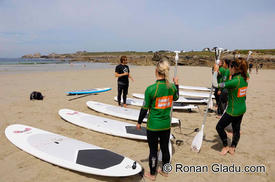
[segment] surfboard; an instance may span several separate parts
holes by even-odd
[[[111,119],[93,115],[81,112],[68,109],[60,109],[58,113],[63,119],[69,122],[82,127],[85,128],[95,131],[111,135],[127,138],[142,140],[147,140],[146,128],[142,126],[141,130],[136,130],[136,125]]]
[[[142,140],[147,140],[147,131],[145,127],[141,127],[140,131],[136,129],[136,125],[128,123],[110,119],[93,115],[80,112],[68,109],[60,109],[58,113],[61,117],[63,119],[78,126],[89,129],[95,131],[111,135],[116,136],[133,139]],[[169,142],[169,150],[170,156],[172,159],[172,147],[171,140]],[[162,159],[162,154],[160,150],[159,152],[159,156],[158,160],[161,161]],[[172,136],[171,134],[170,139],[173,139],[173,134]]]
[[[5,130],[5,134],[9,141],[22,150],[36,157],[45,161],[62,167],[81,172],[86,173],[103,176],[118,177],[129,176],[137,174],[142,171],[142,167],[135,161],[106,149],[77,140],[43,130],[28,126],[17,124],[8,126]]]
[[[194,105],[191,105],[180,102],[174,102],[173,107],[174,110],[188,110],[197,109],[198,107]],[[128,105],[141,106],[139,107],[143,106],[143,101],[144,103],[143,99],[129,98],[126,99],[126,104]],[[117,97],[114,97],[114,100],[117,101]]]
[[[68,95],[77,95],[86,94],[90,94],[104,92],[111,90],[111,88],[96,88],[92,89],[78,90],[66,92]]]
[[[181,95],[177,101],[174,101],[174,103],[182,103],[197,104],[206,104],[208,103],[208,99],[204,98],[186,98],[182,96]],[[132,95],[137,98],[144,99],[144,94],[134,93]]]
[[[126,100],[126,104],[129,105],[139,106],[143,106],[143,102],[145,102],[141,99],[131,98],[127,98]],[[117,96],[115,96],[114,99],[116,101],[118,101]]]
[[[179,96],[180,95],[188,97],[194,97],[205,98],[209,98],[209,94],[211,93],[198,92],[194,92],[184,91],[180,90],[179,92]],[[212,98],[216,98],[215,97],[212,93]]]
[[[140,110],[128,108],[106,104],[99,102],[91,101],[89,101],[86,103],[89,108],[98,112],[100,112],[109,115],[121,118],[137,121],[139,116]],[[181,122],[179,120],[179,119],[173,117],[171,122],[172,124]],[[145,122],[147,121],[147,117],[142,121]]]
[[[191,86],[179,85],[179,87],[180,89],[191,90],[206,91],[210,91],[211,88],[203,87],[195,86]]]

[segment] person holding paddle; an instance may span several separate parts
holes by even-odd
[[[123,92],[123,106],[126,107],[126,101],[128,92],[129,82],[129,78],[133,81],[134,81],[132,77],[130,75],[130,70],[127,64],[128,63],[127,58],[126,56],[121,56],[120,61],[121,64],[117,65],[115,69],[115,77],[118,77],[117,84],[118,82],[118,95],[117,97],[118,101],[118,105],[121,106],[121,96]]]
[[[168,79],[169,75],[169,64],[167,58],[163,58],[157,63],[155,73],[157,79],[155,84],[151,85],[146,89],[144,102],[139,114],[138,123],[136,126],[137,129],[141,129],[141,124],[146,115],[149,109],[149,115],[147,121],[147,139],[149,147],[150,152],[149,157],[149,161],[150,173],[143,174],[148,178],[154,181],[156,178],[156,171],[158,159],[157,155],[158,151],[158,141],[160,141],[160,146],[162,154],[162,165],[169,163],[170,159],[169,148],[170,132],[171,118],[171,114],[172,102],[177,100],[179,98],[178,79],[175,77],[173,78],[174,84],[169,83]],[[167,176],[169,175],[162,169],[158,171],[162,176]]]
[[[235,153],[235,149],[239,141],[240,137],[240,128],[243,116],[246,111],[246,94],[248,83],[247,64],[245,60],[241,59],[236,59],[231,63],[230,68],[230,72],[232,75],[232,79],[218,84],[217,81],[217,74],[219,67],[218,65],[214,65],[213,86],[217,88],[228,88],[228,105],[225,113],[223,114],[216,127],[216,129],[223,143],[223,147],[221,151],[221,155],[227,154],[228,152],[233,155]],[[227,135],[225,131],[225,127],[232,123],[233,134],[233,138],[232,142],[231,147],[228,146]]]
[[[229,80],[230,74],[229,66],[231,62],[229,59],[225,59],[220,62],[223,63],[219,65],[218,77],[217,78],[219,83],[225,82]],[[219,101],[218,104],[217,113],[219,117],[220,118],[222,114],[223,114],[225,109],[227,105],[228,96],[228,92],[226,88],[219,88],[217,93]]]

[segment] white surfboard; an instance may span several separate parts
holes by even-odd
[[[138,163],[128,158],[110,151],[103,148],[63,136],[39,129],[24,125],[15,124],[7,127],[5,131],[6,136],[9,140],[12,143],[22,150],[36,157],[45,161],[62,167],[81,172],[86,173],[97,175],[105,176],[116,177],[128,176],[137,174],[141,172],[142,168]]]
[[[174,102],[173,107],[174,110],[188,110],[197,109],[198,107],[194,105],[190,105],[183,103],[178,102]],[[143,104],[144,100],[142,99],[131,98],[127,98],[126,100],[126,104],[128,105],[141,106],[139,107],[143,106]],[[117,97],[118,96],[114,97],[114,100],[117,101]]]
[[[60,109],[58,113],[63,119],[69,122],[82,127],[99,132],[111,135],[128,138],[142,140],[147,140],[146,129],[145,127],[142,127],[140,131],[136,129],[136,125],[111,119],[93,115],[80,112],[68,109]]]
[[[126,100],[126,104],[129,105],[139,106],[143,106],[143,102],[145,102],[141,99],[131,98],[127,98]],[[117,96],[115,96],[114,99],[116,101],[118,101]]]
[[[186,98],[182,96],[181,95],[177,101],[174,101],[174,103],[178,103],[176,102],[183,103],[202,104],[206,104],[208,103],[208,99],[204,98],[206,99],[202,98]],[[144,99],[144,94],[134,93],[132,95],[137,98]]]
[[[209,94],[211,93],[200,92],[196,92],[184,91],[181,91],[180,89],[179,94],[180,95],[188,97],[194,97],[205,98],[209,98]],[[215,97],[212,93],[212,98],[216,98]]]
[[[203,87],[195,86],[191,86],[179,85],[179,87],[180,89],[191,90],[206,91],[210,91],[211,88]]]
[[[147,140],[147,131],[145,127],[141,127],[140,131],[136,129],[136,125],[128,123],[110,119],[93,115],[80,112],[68,109],[61,109],[58,113],[63,119],[69,122],[82,127],[85,128],[99,132],[111,135],[116,136],[133,139],[143,140]],[[170,156],[172,159],[172,149],[171,140],[169,142],[169,150]],[[159,155],[159,161],[163,160],[162,159],[162,154],[160,150]],[[173,134],[172,136],[171,134],[170,139],[173,139]]]
[[[140,110],[128,108],[106,104],[98,102],[93,101],[89,101],[86,103],[89,108],[102,113],[113,116],[126,119],[137,121],[139,116]],[[171,122],[172,124],[177,123],[177,124],[180,122],[179,119],[173,117]],[[144,118],[143,122],[146,122],[148,118]]]

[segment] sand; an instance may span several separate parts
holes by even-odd
[[[144,180],[138,175],[124,178],[112,178],[80,173],[62,168],[40,160],[20,150],[7,140],[4,133],[6,127],[11,124],[20,123],[46,130],[89,143],[108,149],[138,161],[148,171],[148,146],[146,142],[126,139],[107,135],[88,130],[71,124],[61,119],[58,115],[58,109],[66,108],[115,119],[115,118],[92,111],[85,105],[86,101],[93,100],[111,104],[116,104],[113,99],[117,92],[114,69],[106,69],[65,71],[0,74],[0,147],[0,182],[29,182],[38,181],[42,182],[63,181],[69,182],[78,181],[140,181]],[[172,133],[179,139],[185,142],[180,146],[173,144],[174,152],[172,162],[173,169],[168,178],[158,175],[156,181],[224,181],[275,181],[275,143],[274,136],[275,122],[274,117],[275,97],[274,70],[260,70],[258,75],[253,71],[249,84],[247,99],[247,111],[243,118],[241,138],[235,155],[220,156],[219,152],[222,146],[215,128],[218,121],[214,113],[208,115],[204,131],[205,137],[200,153],[190,152],[190,145],[196,133],[192,133],[188,136],[183,135],[190,133],[196,128],[201,126],[203,118],[203,110],[206,106],[200,106],[200,110],[196,110],[192,113],[184,112],[173,112],[173,116],[182,120],[182,135],[176,125],[172,129]],[[179,67],[178,74],[180,84],[195,86],[209,86],[211,78],[211,69],[207,67]],[[130,83],[129,98],[133,92],[143,93],[146,87],[154,82],[154,67],[137,67],[131,66],[131,73],[135,81]],[[234,165],[242,167],[260,165],[265,167],[265,172],[238,173],[214,172],[211,167],[214,163],[226,166]],[[68,101],[77,96],[66,96],[65,92],[70,90],[91,88],[112,87],[112,91]],[[42,101],[29,101],[29,94],[33,91],[40,91],[46,98]],[[209,171],[186,171],[191,166],[203,166]],[[175,171],[176,163],[184,165],[183,172]],[[132,121],[121,120],[126,122],[135,123]],[[134,106],[128,106],[132,108],[139,108]]]

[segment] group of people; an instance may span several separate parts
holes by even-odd
[[[261,70],[263,67],[263,63],[259,63],[261,64],[256,64],[255,70],[256,72],[257,75],[260,68]],[[253,66],[253,64],[251,61],[248,66],[249,70],[250,75],[251,74]]]
[[[170,157],[168,144],[170,139],[171,122],[172,102],[177,100],[179,97],[178,77],[173,77],[173,83],[169,83],[169,62],[167,58],[163,58],[157,63],[155,71],[156,82],[146,88],[144,103],[141,109],[136,127],[139,131],[143,120],[149,111],[147,122],[147,140],[149,147],[149,164],[150,172],[145,172],[145,176],[153,181],[156,179],[157,172],[162,175],[167,177],[168,175],[163,168],[157,169],[158,158],[157,156],[159,142],[162,155],[162,166],[170,162]],[[240,138],[240,128],[243,116],[246,111],[246,92],[248,85],[249,74],[247,73],[248,67],[246,60],[238,58],[238,59],[231,61],[226,59],[221,61],[219,65],[214,65],[213,79],[212,83],[216,90],[215,94],[217,99],[218,109],[218,113],[221,117],[216,127],[218,133],[222,142],[223,147],[220,153],[223,155],[229,153],[233,155],[236,147]],[[133,80],[133,79],[130,75],[130,70],[127,64],[127,58],[123,55],[120,60],[121,64],[115,67],[115,76],[118,77],[118,104],[125,107],[129,84],[129,78]],[[233,139],[230,147],[228,146],[227,135],[224,129],[231,123],[233,131]],[[121,104],[121,95],[123,92],[123,104]]]

